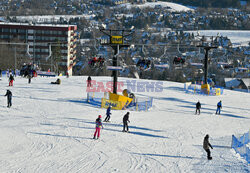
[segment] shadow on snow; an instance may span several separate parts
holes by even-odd
[[[133,154],[139,155],[150,156],[164,157],[175,158],[190,159],[201,159],[197,157],[183,156],[173,156],[169,155],[157,154],[141,153],[130,153]]]
[[[53,126],[55,126],[65,128],[77,128],[90,129],[94,131],[95,127],[96,126],[91,127],[79,126],[64,125],[60,125],[48,123],[40,123],[40,125]],[[121,132],[123,125],[119,124],[107,124],[103,126],[105,127],[104,128],[103,130],[118,132]],[[149,137],[160,138],[169,138],[164,136],[158,135],[150,134],[142,132],[136,132],[132,131],[128,132],[131,134],[143,136]],[[133,126],[129,126],[130,129],[134,129],[147,130],[155,132],[161,132],[159,131],[146,128],[144,128]],[[106,126],[109,127],[107,126],[117,127],[121,127],[120,130],[110,128],[106,128]],[[81,121],[81,122],[95,125],[95,122],[85,121]]]
[[[44,133],[32,132],[28,132],[28,133],[36,135],[51,136],[56,137],[71,138],[87,139],[93,139],[91,138],[82,137],[76,136],[70,136],[55,134]]]

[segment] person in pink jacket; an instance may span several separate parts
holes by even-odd
[[[101,128],[103,128],[101,117],[101,116],[100,114],[96,120],[96,131],[95,131],[93,139],[96,139],[96,133],[97,135],[97,140],[100,136],[100,132]]]

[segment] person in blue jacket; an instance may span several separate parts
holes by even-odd
[[[222,104],[221,99],[217,104],[217,107],[216,114],[218,113],[219,115],[222,108]]]
[[[104,121],[104,122],[108,122],[110,120],[111,110],[112,106],[110,104],[108,108],[107,107],[106,117]]]

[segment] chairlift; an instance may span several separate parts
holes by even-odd
[[[182,64],[182,66],[185,62],[185,59],[184,58],[175,56],[174,60],[173,61],[174,66],[175,65]]]
[[[105,58],[104,58],[100,56],[99,57],[95,56],[91,58],[90,59],[88,63],[90,66],[95,67],[98,65],[99,67],[103,67],[105,62]]]

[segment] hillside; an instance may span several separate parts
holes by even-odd
[[[127,4],[123,4],[119,6],[126,6],[128,8],[134,7],[145,8],[166,8],[170,9],[168,10],[173,12],[184,11],[188,11],[192,10],[192,9],[182,5],[175,3],[159,1],[155,2],[147,2],[143,4],[133,4],[133,5],[129,3]]]
[[[171,2],[179,3],[185,5],[189,6],[202,7],[209,8],[207,7],[218,8],[225,8],[230,7],[235,8],[240,7],[240,1],[238,0],[219,0],[221,1],[215,0],[208,0],[210,1],[204,0],[198,0],[200,1],[194,0],[171,0]],[[169,1],[167,0],[162,0],[165,1]],[[247,0],[245,1],[248,1],[249,4],[249,1]]]
[[[199,172],[249,172],[250,166],[243,160],[238,158],[230,147],[232,134],[240,135],[249,131],[250,123],[249,94],[226,90],[222,96],[206,96],[187,94],[183,91],[183,84],[163,81],[163,92],[135,92],[137,96],[150,96],[154,98],[153,107],[149,112],[139,112],[131,111],[130,118],[130,133],[122,133],[122,117],[128,110],[118,111],[112,110],[111,122],[104,124],[104,128],[101,132],[101,140],[92,140],[95,127],[95,120],[100,113],[105,118],[105,109],[98,108],[86,103],[86,76],[65,78],[61,77],[62,85],[53,85],[49,84],[57,78],[34,78],[29,85],[27,79],[16,77],[13,87],[7,86],[8,81],[5,77],[0,80],[0,133],[1,137],[0,148],[0,172],[23,172],[27,173],[40,172],[93,172],[97,173],[106,172],[132,173],[137,172],[163,172]],[[203,139],[206,134],[210,134],[210,141],[214,148],[212,152],[213,161],[207,161],[202,145]],[[4,95],[7,88],[13,92],[13,105],[10,109],[6,107],[6,99]],[[220,116],[213,115],[216,108],[216,103],[222,99],[223,108]],[[194,115],[195,106],[198,99],[202,103],[201,115]],[[111,81],[111,77],[93,77],[92,79],[101,82]],[[127,78],[118,78],[126,84]],[[136,80],[136,83],[145,81],[143,80]]]

